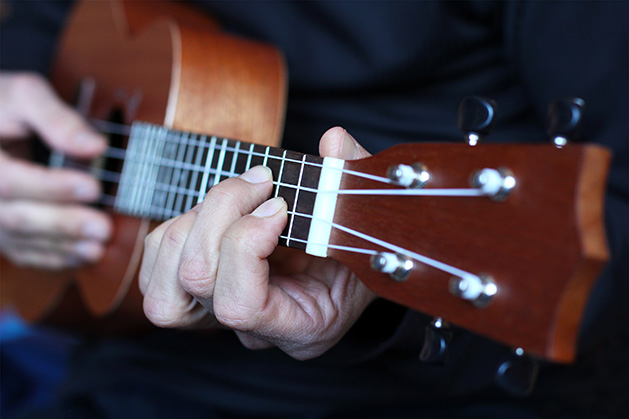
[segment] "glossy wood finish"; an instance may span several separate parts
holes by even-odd
[[[270,145],[278,145],[282,131],[286,93],[283,58],[276,50],[265,45],[221,34],[216,23],[202,14],[176,3],[154,2],[85,1],[78,4],[65,30],[52,74],[52,80],[62,97],[71,103],[75,103],[82,82],[88,86],[89,117],[107,120],[113,110],[121,110],[125,124],[139,120]],[[49,315],[60,303],[71,282],[76,278],[76,286],[90,313],[96,316],[107,316],[120,307],[136,276],[141,256],[143,239],[149,228],[148,222],[112,213],[115,224],[114,236],[101,263],[78,271],[48,273],[19,269],[2,260],[2,305],[15,305],[27,320],[40,320]],[[138,306],[137,300],[127,306]]]
[[[369,256],[334,250],[332,256],[346,264],[377,294],[509,345],[524,348],[528,353],[563,362],[574,359],[575,341],[586,298],[607,256],[602,220],[602,204],[610,153],[598,146],[573,146],[557,149],[550,145],[481,145],[473,148],[463,144],[417,144],[397,146],[371,158],[346,164],[348,169],[384,176],[389,164],[422,162],[429,168],[432,178],[426,188],[467,188],[471,174],[478,169],[506,167],[513,171],[518,185],[504,202],[496,202],[486,197],[397,197],[340,195],[335,222],[475,274],[490,274],[498,284],[498,293],[487,308],[479,308],[449,293],[448,282],[452,275],[418,263],[408,280],[399,284],[385,274],[376,273],[369,267]],[[335,229],[331,242],[362,248],[385,250]],[[383,188],[382,183],[345,175],[341,189]]]

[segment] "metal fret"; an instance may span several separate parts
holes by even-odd
[[[167,136],[167,129],[161,129],[155,141],[152,142],[154,146],[151,155],[151,165],[149,173],[146,177],[147,181],[145,190],[144,198],[140,212],[144,216],[150,216],[150,209],[155,191],[155,186],[159,169],[158,157],[162,154],[166,136]]]
[[[180,179],[178,183],[185,191],[186,185],[190,177],[189,175],[192,169],[189,168],[191,166],[189,160],[193,160],[191,155],[194,151],[194,148],[189,147],[190,145],[189,140],[188,142],[189,134],[187,133],[183,133],[183,137],[180,138],[184,144],[184,156],[183,158],[184,162],[188,164],[188,169],[184,166],[181,171]],[[183,213],[184,196],[188,196],[188,193],[177,193],[176,201],[174,207],[176,210],[175,212]]]
[[[202,159],[204,148],[205,150],[204,143],[196,146],[195,150],[196,150],[195,162],[194,165],[199,166],[201,162],[201,157]],[[189,194],[188,193],[185,205],[184,211],[187,212],[191,210],[193,201],[193,195]],[[192,175],[190,185],[191,189],[192,188],[196,187],[199,171],[197,170],[192,170]]]
[[[219,146],[217,137],[196,136],[186,132],[167,130],[151,124],[136,124],[132,130],[119,187],[119,195],[116,199],[117,208],[127,213],[136,214],[156,219],[165,219],[189,211],[195,203],[199,203],[205,198],[207,190],[224,179],[237,176],[256,165],[263,165],[270,168],[273,173],[275,191],[274,196],[281,196],[286,200],[289,212],[287,225],[279,240],[280,245],[305,249],[308,243],[323,162],[323,158],[288,151],[268,146],[259,146],[222,138]],[[323,254],[321,246],[310,247],[312,253]]]
[[[223,139],[221,144],[221,148],[218,159],[216,170],[216,172],[213,180],[212,187],[216,185],[220,180],[223,164],[224,164],[226,148],[228,141],[227,139]]]
[[[302,163],[300,169],[296,192],[292,210],[290,216],[289,224],[287,233],[286,238],[286,246],[290,248],[290,243],[293,226],[295,218],[295,214],[299,197],[300,188],[302,181],[303,174],[306,160],[306,156],[305,153],[302,159]]]
[[[215,149],[215,146],[217,138],[213,135],[210,142],[209,151],[206,161],[203,174],[201,185],[199,192],[199,196],[196,203],[200,203],[204,198],[207,192],[207,187],[211,166],[212,161]]]

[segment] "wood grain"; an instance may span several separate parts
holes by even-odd
[[[473,149],[463,144],[419,144],[397,146],[369,159],[347,163],[347,168],[384,176],[389,165],[396,163],[409,164],[419,161],[429,167],[432,177],[427,188],[467,188],[471,173],[483,168],[508,167],[517,178],[517,186],[504,202],[496,202],[486,197],[397,197],[340,195],[335,222],[475,274],[490,274],[498,284],[499,292],[487,308],[479,308],[451,294],[448,288],[449,274],[418,263],[408,281],[396,283],[388,275],[374,273],[369,266],[369,256],[335,251],[332,256],[346,264],[377,294],[515,347],[522,346],[532,354],[564,362],[574,359],[574,344],[586,297],[607,257],[600,208],[610,153],[598,146],[572,146],[559,150],[550,145],[481,145]],[[383,188],[382,184],[356,177],[346,176],[341,189]],[[331,241],[361,248],[373,248],[364,241],[335,229]]]

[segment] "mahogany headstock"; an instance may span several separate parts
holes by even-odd
[[[602,218],[603,198],[610,155],[606,149],[595,145],[568,145],[560,149],[552,144],[511,145],[483,144],[478,145],[425,143],[399,145],[367,159],[346,162],[345,169],[386,178],[397,165],[414,168],[419,177],[430,178],[420,190],[427,191],[438,189],[471,189],[476,175],[482,169],[495,169],[512,176],[508,182],[513,187],[503,197],[473,196],[354,195],[339,194],[334,223],[381,241],[371,242],[339,228],[334,229],[329,243],[381,252],[394,261],[390,255],[402,255],[400,269],[405,270],[404,261],[410,258],[412,267],[406,276],[380,272],[383,261],[369,253],[364,254],[331,249],[329,255],[348,265],[368,287],[381,296],[541,357],[561,362],[572,361],[579,322],[591,287],[608,256]],[[414,189],[345,173],[340,189],[407,191]],[[409,255],[420,255],[472,274],[471,279],[449,273],[424,263]],[[473,278],[489,279],[494,282],[468,295],[465,286],[478,287]]]

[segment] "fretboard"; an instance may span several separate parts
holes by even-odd
[[[163,220],[177,216],[188,211],[204,199],[209,189],[225,179],[237,176],[257,165],[263,165],[272,169],[274,184],[273,195],[282,197],[287,201],[289,215],[287,225],[280,239],[280,244],[288,247],[306,249],[309,238],[312,242],[311,226],[317,231],[327,229],[332,220],[313,223],[313,216],[324,165],[324,158],[272,147],[256,145],[235,140],[168,129],[161,126],[136,121],[132,126],[114,206],[118,212],[144,218]],[[321,211],[320,207],[334,205],[336,197],[331,203],[330,194],[326,192],[324,202],[317,204],[317,212]],[[340,182],[340,170],[332,170],[339,172],[337,177]],[[329,212],[330,208],[324,208],[323,212]]]

